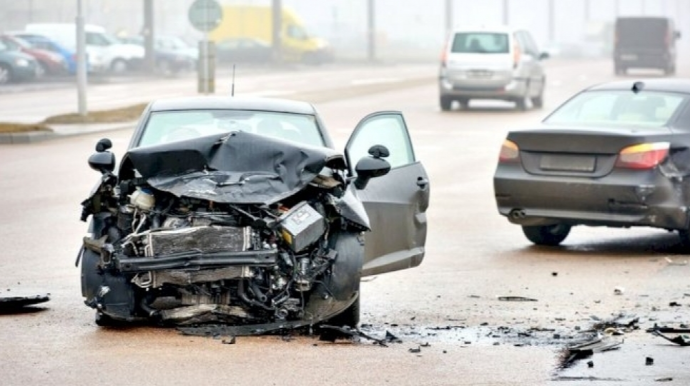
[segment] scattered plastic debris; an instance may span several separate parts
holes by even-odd
[[[345,326],[341,327],[328,325],[320,325],[319,328],[323,330],[319,338],[320,340],[333,342],[342,336],[348,336],[353,338],[358,337],[370,340],[384,347],[388,347],[386,343],[386,339],[381,339],[375,338],[365,333],[358,329]],[[343,334],[339,337],[337,333]],[[336,334],[331,333],[336,331]],[[330,334],[327,332],[331,332]]]
[[[623,295],[625,291],[626,290],[622,287],[615,287],[614,290],[614,294],[617,295]]]
[[[671,338],[665,335],[658,331],[653,331],[652,334],[660,337],[671,342],[681,346],[690,346],[690,335],[684,335],[686,334],[679,335],[673,338]]]
[[[499,296],[498,299],[499,301],[520,302],[536,302],[539,300],[535,299],[526,297],[518,296]]]
[[[232,345],[236,344],[236,337],[233,336],[229,338],[231,339],[223,339],[222,342],[223,344],[227,344]]]
[[[645,361],[645,365],[650,366],[654,364],[654,359],[651,357],[646,357]]]
[[[671,377],[667,377],[665,378],[661,378],[655,379],[655,382],[672,382],[673,380],[673,378]]]
[[[46,294],[42,294],[33,296],[24,296],[4,297],[0,296],[0,314],[4,314],[11,313],[21,312],[24,307],[31,306],[43,303],[50,301],[50,293]]]
[[[416,348],[409,348],[408,352],[409,351],[411,353],[421,353],[421,348],[419,346]]]

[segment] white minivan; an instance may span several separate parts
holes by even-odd
[[[543,105],[545,82],[545,74],[541,61],[547,58],[548,54],[539,52],[537,45],[529,32],[506,27],[480,28],[455,30],[449,37],[447,47],[443,50],[439,79],[440,108],[444,111],[450,110],[454,101],[458,101],[462,108],[467,108],[471,99],[494,99],[515,102],[517,108],[524,110],[528,108],[530,102],[535,107],[540,109]]]
[[[101,26],[86,24],[85,29],[86,48],[89,59],[89,66],[91,71],[96,72],[100,70],[120,73],[139,68],[143,62],[145,52],[143,47],[132,44],[123,44],[115,37],[107,33],[105,29]],[[46,36],[59,42],[69,47],[76,47],[76,25],[72,23],[38,23],[26,25],[25,31]]]

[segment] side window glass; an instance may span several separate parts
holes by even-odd
[[[361,158],[369,156],[368,150],[375,145],[382,145],[389,149],[390,156],[385,159],[390,163],[392,168],[404,166],[415,162],[414,153],[405,122],[400,114],[383,114],[372,116],[366,119],[359,124],[347,147],[347,153],[349,161],[353,167]]]
[[[674,127],[675,127],[690,131],[690,104],[687,104],[683,110],[679,115],[674,125]]]

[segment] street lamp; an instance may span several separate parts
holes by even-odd
[[[76,34],[77,50],[77,80],[78,102],[78,112],[80,116],[87,116],[87,98],[86,94],[87,90],[87,60],[85,38],[85,25],[83,4],[83,0],[77,0]]]

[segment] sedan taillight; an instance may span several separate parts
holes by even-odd
[[[669,152],[670,144],[667,142],[658,142],[656,143],[647,143],[635,145],[627,147],[620,151],[615,167],[642,170],[645,169],[652,169],[664,161]]]
[[[509,140],[505,140],[501,148],[499,156],[499,162],[504,163],[517,162],[519,159],[519,150],[518,146],[514,142]]]

